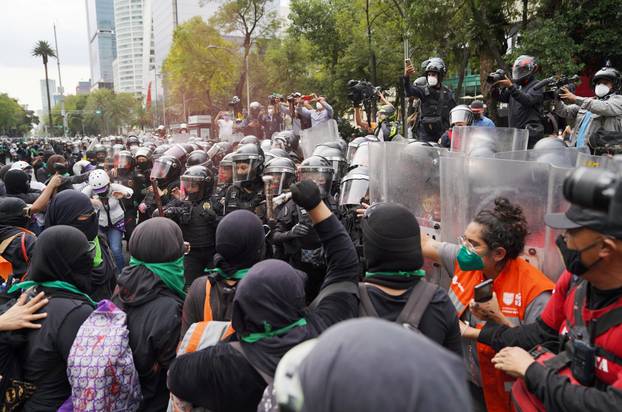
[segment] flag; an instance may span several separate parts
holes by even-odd
[[[152,101],[151,94],[151,81],[149,81],[148,85],[148,89],[146,99],[146,111],[150,111]]]

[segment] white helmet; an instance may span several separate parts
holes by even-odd
[[[72,170],[73,170],[73,174],[76,176],[80,175],[92,169],[93,167],[89,161],[87,160],[80,160],[74,164]]]
[[[100,169],[97,169],[92,171],[89,175],[89,179],[88,181],[93,190],[97,194],[102,194],[108,191],[109,186],[110,182],[110,179],[108,175],[105,171]]]
[[[11,166],[10,170],[20,170],[24,171],[27,169],[32,169],[32,166],[28,163],[24,161],[18,161],[14,163]]]

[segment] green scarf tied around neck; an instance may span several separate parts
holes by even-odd
[[[33,286],[40,286],[46,288],[60,289],[68,291],[84,297],[94,306],[97,306],[97,302],[96,302],[89,296],[85,293],[81,291],[74,285],[70,283],[63,281],[55,281],[37,282],[30,280],[15,284],[11,287],[7,293],[10,294],[19,290],[24,290],[29,288]]]
[[[93,268],[95,268],[99,267],[102,263],[103,262],[101,246],[99,240],[98,236],[96,236],[94,241],[90,241],[89,243],[93,245],[95,250],[95,254],[93,260]]]
[[[382,276],[405,277],[424,277],[426,273],[425,270],[420,269],[413,271],[403,271],[381,272],[366,272],[365,277],[368,278],[378,276]]]
[[[218,268],[208,268],[210,269],[205,269],[205,272],[210,273],[217,273],[223,278],[227,280],[240,280],[244,278],[246,276],[250,269],[249,268],[245,269],[242,269],[238,270],[231,275],[226,274],[222,269]]]
[[[241,338],[242,341],[248,343],[254,343],[264,339],[282,335],[297,327],[302,327],[307,325],[307,322],[305,318],[301,318],[296,321],[282,328],[273,331],[272,327],[269,323],[264,321],[264,332],[259,332],[251,333]]]
[[[184,256],[182,255],[179,259],[170,262],[150,263],[144,262],[134,257],[130,257],[130,266],[143,266],[145,267],[161,279],[164,284],[183,299],[185,299],[186,295],[184,288],[185,284],[184,273]]]

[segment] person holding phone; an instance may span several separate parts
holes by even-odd
[[[333,118],[333,109],[326,101],[325,97],[322,96],[318,97],[314,94],[312,99],[306,98],[312,96],[303,96],[301,103],[297,108],[297,113],[300,117],[310,119],[311,121],[311,126],[314,127]],[[315,102],[315,109],[310,105]]]
[[[423,255],[442,265],[453,277],[448,293],[460,319],[463,338],[469,338],[473,331],[482,328],[488,320],[512,327],[535,322],[549,300],[554,284],[538,269],[519,257],[523,251],[528,230],[528,226],[520,206],[510,203],[506,198],[495,198],[493,209],[481,210],[467,227],[457,244],[437,241],[423,236],[421,242]],[[491,361],[496,353],[491,347],[470,339],[463,339],[463,346],[475,410],[492,412],[511,411],[510,391],[513,380],[510,376],[496,369]]]

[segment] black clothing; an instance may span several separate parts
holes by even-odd
[[[304,340],[314,337],[333,324],[356,315],[358,311],[358,299],[353,295],[346,293],[336,293],[323,299],[315,309],[304,308],[304,275],[296,271],[284,262],[273,260],[267,260],[253,266],[245,278],[239,282],[234,301],[233,324],[238,336],[245,336],[249,333],[263,331],[266,321],[275,330],[304,317],[307,322],[306,326],[295,327],[285,334],[251,343],[241,342],[246,358],[227,343],[221,343],[209,348],[180,356],[172,364],[169,373],[168,386],[174,394],[196,406],[204,406],[215,412],[222,411],[255,411],[260,400],[266,384],[253,366],[272,375],[278,361],[290,348]],[[353,246],[343,227],[334,215],[315,226],[327,252],[329,270],[323,287],[338,282],[346,281],[356,283],[358,272],[358,264]]]
[[[189,327],[194,323],[204,321],[204,306],[206,294],[206,282],[211,281],[210,300],[210,304],[212,312],[212,320],[221,321],[230,321],[232,317],[233,305],[233,300],[236,288],[235,285],[231,286],[221,280],[216,279],[215,277],[206,275],[198,278],[191,285],[187,292],[187,296],[184,302],[180,337],[183,338]]]
[[[19,279],[27,272],[29,262],[36,240],[36,236],[30,233],[22,231],[20,228],[12,226],[0,225],[0,242],[16,234],[19,236],[12,240],[2,254],[2,257],[11,263],[14,277]],[[23,247],[22,249],[22,238],[23,238]],[[25,248],[25,257],[24,254],[24,250]]]
[[[192,202],[183,200],[173,199],[164,208],[164,216],[170,218],[178,224],[182,231],[184,240],[190,243],[191,247],[213,248],[215,243],[215,234],[217,223],[217,217],[212,208],[210,203],[207,199],[196,202]]]
[[[43,183],[49,180],[52,176],[47,169],[47,167],[41,167],[36,170],[36,177],[37,181]]]
[[[265,221],[265,207],[259,205],[264,199],[263,193],[259,193],[255,191],[248,191],[236,185],[232,185],[227,190],[225,196],[224,213],[227,214],[237,210],[248,210],[255,213],[263,221]]]
[[[184,258],[184,268],[185,288],[188,289],[195,280],[203,275],[205,268],[211,267],[213,266],[214,246],[209,247],[192,247],[189,253]]]
[[[17,169],[14,169],[7,171],[3,179],[5,183],[7,194],[11,195],[28,193],[30,189],[29,181],[29,177],[24,171]]]
[[[444,289],[438,288],[431,301],[424,313],[419,326],[421,333],[440,345],[462,357],[462,353],[461,335],[458,320],[455,309]],[[381,318],[395,322],[403,309],[415,285],[419,280],[415,279],[411,281],[411,286],[406,289],[402,295],[396,296],[389,295],[380,289],[372,286],[367,287],[371,302]],[[365,281],[370,282],[369,278]]]
[[[529,148],[532,148],[535,143],[544,136],[544,128],[542,123],[543,107],[543,88],[534,91],[534,86],[539,82],[532,78],[526,85],[517,85],[513,84],[510,88],[501,89],[497,87],[492,88],[492,97],[502,102],[508,103],[508,126],[510,127],[529,130]]]
[[[130,333],[130,343],[136,368],[139,374],[143,399],[140,411],[165,411],[169,398],[166,383],[166,376],[170,363],[175,357],[181,321],[182,299],[165,285],[161,279],[144,266],[127,266],[118,278],[118,286],[112,301],[126,312],[128,329]],[[154,218],[138,226],[130,240],[129,248],[132,256],[144,262],[170,262],[178,259],[183,253],[183,240],[181,231],[172,220],[162,218]]]
[[[450,128],[449,118],[449,113],[456,105],[455,96],[451,90],[441,84],[440,87],[431,87],[427,85],[423,87],[411,84],[409,76],[404,76],[403,81],[404,87],[407,97],[414,96],[420,100],[420,114],[418,118],[416,132],[418,140],[438,142],[443,132]]]
[[[332,327],[320,336],[316,345],[301,363],[298,369],[302,390],[304,394],[303,412],[321,411],[326,412],[356,411],[361,412],[394,411],[429,411],[450,412],[459,411],[468,412],[472,411],[466,381],[466,372],[460,358],[417,334],[401,326],[377,319],[365,318],[349,320]]]

